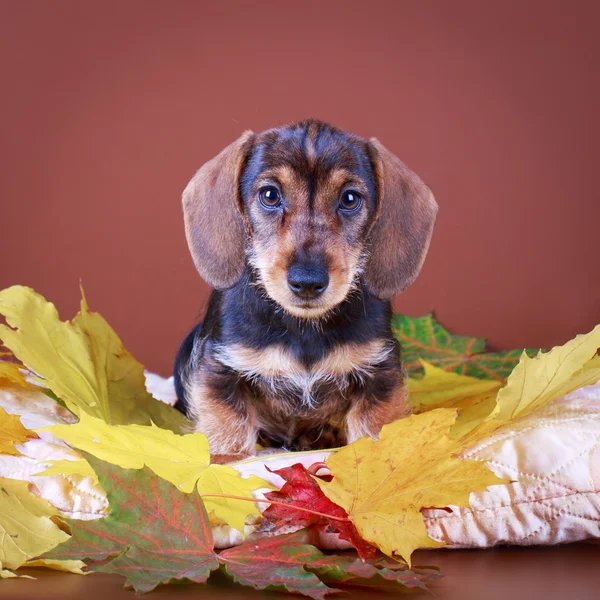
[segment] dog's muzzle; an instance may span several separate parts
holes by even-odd
[[[287,276],[288,286],[294,293],[298,297],[305,300],[313,300],[322,294],[328,286],[329,282],[329,277],[328,272],[324,268],[311,266],[309,267],[297,264],[289,268]]]

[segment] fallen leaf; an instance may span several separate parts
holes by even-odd
[[[450,438],[463,438],[466,446],[493,434],[497,430],[517,418],[529,415],[550,402],[584,386],[590,385],[600,380],[600,357],[595,355],[600,344],[600,325],[587,335],[581,335],[561,346],[557,347],[546,353],[540,352],[533,359],[523,350],[519,363],[509,376],[504,388],[500,382],[473,378],[446,371],[421,360],[425,375],[420,379],[409,378],[409,400],[416,412],[425,412],[434,408],[453,407],[459,412],[456,422],[450,432]]]
[[[467,400],[489,395],[496,392],[502,385],[500,381],[487,379],[479,379],[444,370],[421,359],[420,363],[424,370],[424,377],[420,379],[409,378],[409,400],[415,411],[420,413],[437,408],[460,408]]]
[[[439,409],[399,420],[383,427],[378,443],[369,438],[362,438],[331,455],[326,462],[334,478],[331,482],[318,482],[326,496],[345,509],[361,536],[390,556],[398,555],[410,564],[410,556],[416,548],[436,547],[440,545],[427,535],[420,509],[427,507],[445,507],[449,505],[467,505],[470,493],[502,482],[483,464],[472,461],[465,461],[452,457],[464,448],[459,442],[448,437],[448,432],[454,423],[456,411],[449,409]]]
[[[30,560],[22,566],[27,567],[41,567],[71,573],[84,575],[86,574],[82,569],[86,567],[85,563],[80,560],[64,560],[42,559]]]
[[[157,477],[147,468],[136,470],[119,468],[86,455],[107,495],[111,509],[109,517],[91,521],[68,521],[72,535],[67,541],[45,555],[44,559],[101,561],[112,559],[104,566],[89,565],[92,570],[126,575],[128,583],[138,591],[149,591],[159,584],[179,579],[205,583],[211,571],[217,568],[218,564],[213,548],[212,532],[205,508],[197,493],[184,494],[164,480]]]
[[[51,476],[55,475],[70,476],[75,475],[84,476],[90,476],[97,480],[96,475],[89,463],[83,459],[69,460],[71,459],[64,458],[57,460],[53,460],[47,459],[46,463],[52,465],[45,468],[37,473],[38,476]]]
[[[273,533],[290,526],[298,528],[307,527],[316,527],[322,530],[339,534],[340,538],[349,542],[356,548],[360,557],[366,560],[375,556],[377,550],[373,545],[367,543],[359,536],[353,523],[348,520],[348,516],[345,510],[332,502],[326,497],[316,481],[302,464],[298,463],[288,467],[284,467],[273,472],[284,479],[285,483],[279,491],[265,493],[266,500],[284,503],[288,506],[272,505],[265,509],[259,531]],[[329,516],[322,516],[298,510],[303,508]]]
[[[44,559],[68,560],[87,558],[89,570],[123,575],[127,584],[139,592],[149,592],[158,585],[176,581],[205,582],[211,573],[221,565],[226,574],[239,583],[261,590],[285,590],[318,599],[337,591],[320,580],[337,581],[344,585],[379,586],[386,580],[393,580],[406,587],[420,586],[431,576],[405,572],[405,565],[395,566],[378,558],[371,561],[368,568],[352,554],[326,555],[313,546],[302,542],[304,532],[247,541],[240,546],[218,553],[213,549],[213,538],[207,514],[198,493],[184,494],[146,468],[139,470],[124,470],[86,455],[108,496],[112,512],[108,517],[94,521],[68,521],[73,536],[46,555]]]
[[[18,574],[13,572],[9,570],[1,569],[0,567],[0,579],[16,578],[29,579],[35,579],[35,578],[28,575],[25,575],[20,573]]]
[[[26,562],[48,551],[69,538],[50,518],[56,514],[56,510],[47,502],[31,493],[28,483],[22,481],[0,478],[0,569],[17,569]]]
[[[14,578],[19,576],[14,573],[8,570],[2,569],[0,567],[0,579]]]
[[[366,587],[378,590],[386,589],[386,584],[391,584],[396,592],[404,587],[409,588],[417,587],[426,588],[425,581],[437,578],[437,574],[427,573],[416,573],[408,570],[406,564],[388,560],[380,556],[364,561],[356,558],[354,553],[346,552],[342,554],[325,554],[312,545],[303,543],[304,532],[300,531],[295,533],[249,541],[238,547],[226,550],[219,555],[219,562],[224,565],[225,571],[237,582],[261,590],[283,591],[302,594],[310,597],[319,599],[341,590],[327,586],[331,584],[346,587]]]
[[[532,359],[524,352],[519,363],[509,377],[505,387],[498,392],[497,405],[490,418],[502,421],[508,421],[516,417],[530,414],[548,402],[581,387],[597,382],[600,378],[600,371],[597,361],[587,364],[596,354],[600,345],[600,324],[589,333],[577,336],[562,346],[556,347],[545,353],[541,352]]]
[[[28,385],[23,374],[20,371],[21,366],[15,363],[0,361],[0,380],[4,385],[6,382],[25,387]]]
[[[0,407],[0,454],[4,453],[9,454],[16,455],[20,452],[14,447],[15,442],[18,444],[27,441],[28,437],[37,437],[37,434],[28,430],[23,426],[19,417],[15,415],[8,414],[4,409]]]
[[[339,591],[324,584],[316,574],[308,571],[307,567],[316,568],[323,566],[328,557],[314,546],[302,543],[302,533],[295,533],[286,535],[262,538],[225,551],[218,556],[227,574],[236,582],[259,590],[282,591],[300,594],[316,599],[323,599],[329,594]]]
[[[553,401],[579,388],[593,384],[600,380],[600,358],[595,356],[600,344],[600,325],[587,334],[577,336],[562,346],[558,346],[547,352],[540,352],[532,359],[524,351],[519,363],[509,377],[505,386],[498,391],[494,403],[487,402],[484,408],[489,410],[486,415],[483,409],[462,415],[454,433],[455,437],[462,436],[462,443],[466,447],[493,435],[499,430],[510,424],[511,428],[519,428],[526,425],[520,419],[529,416]]]
[[[441,369],[479,378],[495,379],[503,382],[518,362],[522,351],[516,350],[505,352],[485,352],[486,340],[482,338],[454,335],[449,332],[430,314],[416,318],[395,314],[392,319],[392,331],[401,344],[403,365],[412,377],[423,372],[420,360],[424,360]],[[535,354],[535,350],[525,350],[529,354]]]
[[[307,565],[307,570],[318,575],[321,580],[328,585],[353,588],[358,587],[376,588],[380,590],[399,591],[399,585],[409,588],[416,588],[427,589],[425,582],[441,578],[434,568],[422,568],[410,570],[405,562],[400,562],[383,557],[379,557],[367,562],[345,555],[328,555],[324,565]]]
[[[0,292],[0,314],[4,316],[8,325],[0,325],[0,340],[25,365],[35,373],[34,380],[53,391],[78,417],[84,412],[102,419],[111,424],[132,423],[148,425],[152,422],[178,432],[188,422],[179,411],[155,399],[146,391],[143,368],[124,347],[116,334],[99,314],[90,312],[82,291],[81,310],[71,322],[60,322],[56,307],[28,287],[14,286]]]
[[[78,423],[71,425],[57,425],[46,429],[58,438],[103,460],[124,468],[141,468],[146,466],[160,477],[170,482],[184,492],[189,493],[196,487],[201,494],[224,494],[251,498],[253,490],[272,487],[266,482],[255,476],[244,478],[232,467],[210,464],[209,444],[206,437],[199,433],[180,435],[155,426],[126,425],[116,426],[110,425],[101,420],[82,413]],[[213,511],[218,518],[243,533],[247,515],[260,515],[254,502],[226,498],[206,497],[205,502],[208,511]],[[55,467],[45,473],[89,474],[89,468],[85,463],[75,462],[71,465],[61,464],[59,468]]]
[[[420,361],[424,369],[424,377],[420,379],[409,378],[409,401],[417,414],[440,408],[455,408],[458,412],[457,418],[449,433],[450,437],[457,439],[463,437],[489,416],[496,404],[496,397],[498,389],[502,386],[501,382],[491,379],[479,379],[443,370],[424,361]]]

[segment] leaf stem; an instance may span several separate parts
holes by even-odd
[[[248,497],[224,494],[199,494],[201,498],[208,497],[217,497],[254,502],[255,503],[266,503],[293,509],[338,521],[346,522],[350,522],[350,519],[346,517],[339,517],[305,508],[299,507],[293,504],[263,499],[252,498]]]

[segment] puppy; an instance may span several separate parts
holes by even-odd
[[[181,345],[175,364],[177,407],[193,421],[196,430],[207,435],[215,461],[223,462],[253,455],[257,443],[299,451],[344,445],[366,435],[376,438],[383,425],[409,414],[399,346],[392,334],[390,298],[410,285],[420,270],[428,248],[438,207],[429,188],[375,137],[367,140],[317,120],[306,120],[256,134],[248,131],[198,171],[182,194],[187,241],[199,274],[214,288],[204,320],[190,332]]]

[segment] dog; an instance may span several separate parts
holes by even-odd
[[[176,407],[191,419],[196,430],[207,435],[215,463],[241,459],[255,454],[256,444],[291,450],[310,450],[344,445],[366,435],[376,439],[383,425],[410,414],[399,346],[391,331],[391,297],[407,288],[419,273],[428,249],[437,212],[434,196],[422,180],[375,138],[367,140],[311,118],[257,134],[247,131],[199,170],[182,193],[186,237],[197,271],[213,287],[204,320],[185,337],[175,360]]]

